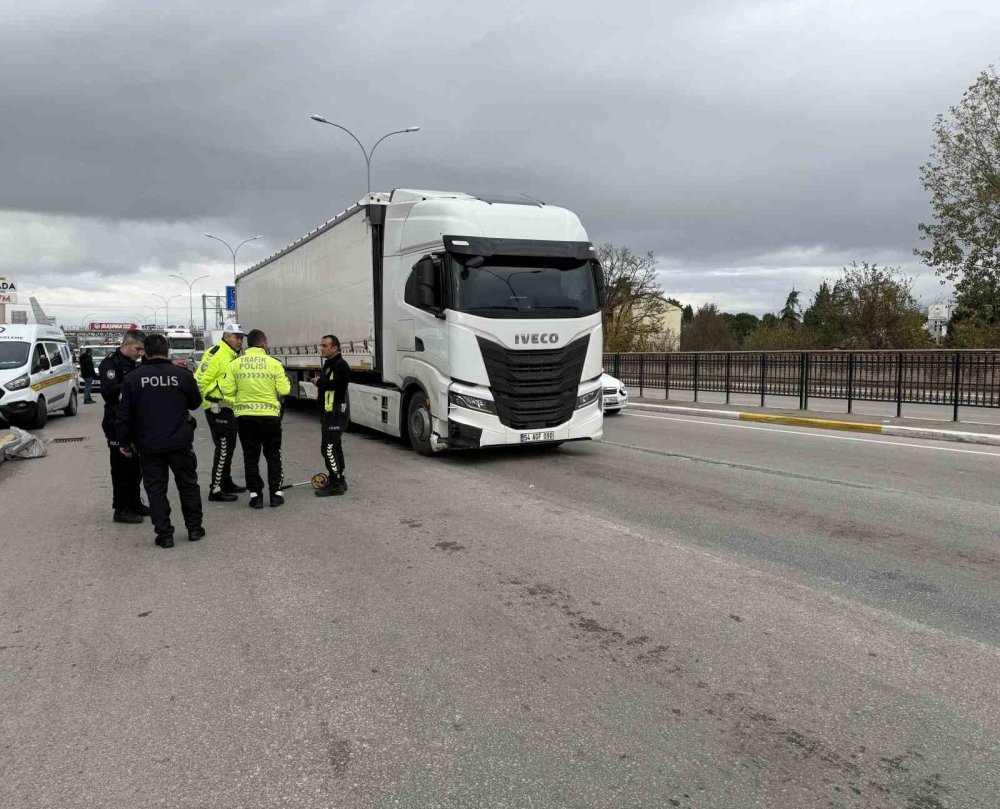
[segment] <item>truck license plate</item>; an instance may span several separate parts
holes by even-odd
[[[521,433],[520,439],[522,443],[526,443],[546,441],[550,441],[554,440],[554,431],[548,431],[546,432]]]

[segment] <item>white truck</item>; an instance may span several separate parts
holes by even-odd
[[[352,370],[349,400],[351,422],[407,439],[417,452],[427,455],[445,450],[597,439],[602,436],[602,309],[605,281],[595,250],[576,214],[530,200],[477,197],[462,193],[396,189],[390,194],[373,194],[284,249],[242,273],[236,280],[238,313],[243,329],[262,329],[268,336],[270,353],[284,364],[295,396],[315,399],[316,389],[308,380],[322,365],[318,346],[323,335],[336,334]]]

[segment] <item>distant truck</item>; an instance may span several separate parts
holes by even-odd
[[[595,250],[577,216],[567,210],[524,199],[477,197],[462,193],[396,189],[392,194],[373,194],[273,256],[243,272],[236,281],[239,318],[244,329],[261,328],[268,336],[271,354],[284,364],[295,397],[316,398],[316,389],[308,380],[322,366],[318,345],[323,334],[336,333],[353,371],[349,405],[351,422],[407,439],[424,456],[445,450],[597,439],[602,436],[602,309],[605,281]]]

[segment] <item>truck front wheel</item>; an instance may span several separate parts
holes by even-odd
[[[408,438],[413,449],[419,454],[427,456],[432,455],[431,439],[432,423],[429,400],[423,390],[418,390],[409,398],[406,421]]]

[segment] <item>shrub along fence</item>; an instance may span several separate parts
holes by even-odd
[[[724,393],[728,404],[732,393],[759,395],[762,408],[768,396],[798,397],[800,410],[808,409],[810,398],[845,399],[850,414],[856,401],[896,402],[896,416],[902,416],[904,403],[951,406],[954,421],[958,421],[960,407],[1000,407],[1000,350],[921,350],[917,351],[809,351],[617,353],[604,354],[604,369],[643,396],[647,389],[663,391],[666,399],[672,391],[692,391],[696,402],[700,391]]]

